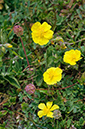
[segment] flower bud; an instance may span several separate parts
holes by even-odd
[[[29,94],[33,94],[35,91],[36,87],[32,84],[31,83],[25,87],[25,91]]]
[[[14,29],[14,33],[18,36],[24,35],[23,34],[23,29],[20,25],[16,25],[15,27],[14,25],[13,31]]]
[[[4,0],[0,0],[0,4],[5,2],[4,1]]]
[[[10,48],[12,48],[12,45],[8,43],[7,44],[6,42],[5,47]]]
[[[4,9],[3,8],[3,5],[1,3],[0,5],[0,10]]]
[[[54,39],[52,40],[58,42],[62,42],[63,44],[64,41],[62,37],[60,36],[59,36]]]
[[[58,110],[54,110],[53,115],[53,116],[55,119],[59,119],[61,116],[61,112]]]
[[[6,50],[5,47],[1,47],[3,53],[4,52],[5,54]]]

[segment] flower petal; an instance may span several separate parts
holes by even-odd
[[[51,27],[48,23],[44,22],[43,23],[41,26],[44,30],[45,31],[51,30],[50,29]]]
[[[54,76],[52,81],[56,83],[57,82],[59,82],[62,78],[62,74],[59,74]]]
[[[35,36],[35,33],[32,33],[32,37],[34,42],[37,43],[39,42],[39,40],[38,36]]]
[[[47,117],[49,117],[53,118],[53,112],[49,112],[47,115]]]
[[[55,104],[54,104],[50,110],[51,111],[58,109],[59,109],[59,106]]]
[[[33,24],[31,28],[31,31],[35,31],[38,30],[41,25],[41,23],[39,22],[37,22]]]
[[[38,44],[40,45],[44,45],[48,43],[49,41],[49,40],[43,37],[44,38],[40,38]]]
[[[53,37],[53,33],[55,33],[51,30],[48,30],[45,34],[44,32],[44,37],[48,39],[51,39]]]
[[[55,71],[57,75],[61,73],[62,73],[62,68],[61,70],[58,66],[55,70]]]
[[[39,109],[43,109],[46,108],[46,107],[44,103],[40,103],[38,106]]]
[[[54,102],[47,102],[46,105],[48,109],[50,109],[53,103]]]
[[[76,62],[74,61],[69,61],[69,64],[72,65],[76,65]]]
[[[38,111],[37,115],[38,115],[40,119],[43,115],[44,117],[44,113],[41,109],[40,111]]]
[[[77,60],[76,61],[80,60],[82,57],[81,56],[81,52],[79,50],[75,50],[75,52],[77,56]]]

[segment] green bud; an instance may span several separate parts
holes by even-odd
[[[1,47],[2,52],[4,52],[5,54],[6,50],[5,47]]]

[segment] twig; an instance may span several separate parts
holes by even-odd
[[[72,87],[73,86],[77,83],[79,82],[76,82],[76,83],[66,87],[56,89],[59,90],[60,90]]]
[[[53,4],[53,8],[55,15],[54,16],[55,20],[52,30],[54,31],[55,30],[56,22],[57,22],[56,11],[54,6]]]
[[[3,100],[4,101],[0,103],[0,106],[7,102],[8,101],[8,97],[7,99]]]
[[[70,85],[66,87],[54,89],[48,89],[51,90],[60,90],[69,88],[73,86],[77,83],[79,83],[77,82],[74,84]],[[47,89],[38,89],[40,88],[36,89],[37,90],[49,90]]]
[[[30,65],[27,57],[24,45],[21,37],[20,38],[22,45],[24,52],[27,62],[29,68],[30,70]]]

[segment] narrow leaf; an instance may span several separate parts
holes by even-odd
[[[20,86],[16,78],[12,76],[11,77],[6,75],[4,78],[6,80],[12,85],[16,87],[16,88],[20,88]]]

